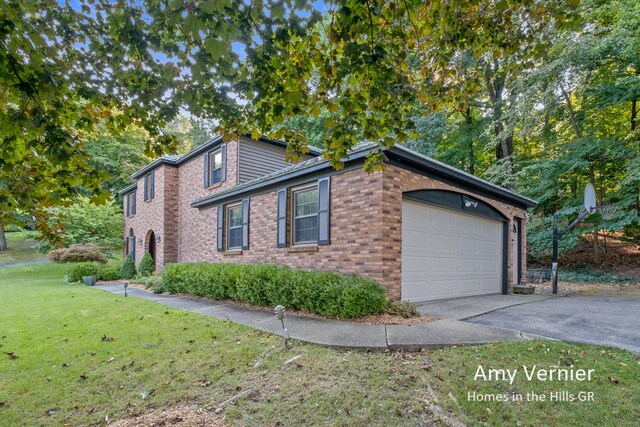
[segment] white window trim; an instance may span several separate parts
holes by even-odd
[[[303,246],[317,245],[318,241],[317,236],[315,240],[295,242],[295,227],[296,219],[303,218],[307,218],[315,216],[318,214],[317,209],[315,214],[306,215],[295,217],[295,195],[296,193],[308,190],[314,190],[318,191],[317,181],[315,182],[292,188],[289,193],[291,196],[290,210],[291,224],[290,231],[291,245],[292,247]],[[316,229],[318,226],[316,224]]]
[[[231,224],[229,210],[233,208],[239,207],[241,214],[241,221],[240,226],[232,227],[237,230],[238,228],[242,230],[244,217],[243,219],[242,214],[243,214],[242,209],[243,205],[241,201],[236,203],[232,203],[225,206],[225,218],[226,220],[224,226],[225,243],[226,251],[238,250],[242,250],[242,240],[239,246],[235,246],[233,247],[229,246],[229,237],[231,228],[230,225]]]
[[[218,147],[218,149],[208,152],[209,160],[208,158],[209,166],[209,172],[208,170],[209,178],[209,187],[217,185],[223,182],[222,178],[220,181],[214,182],[214,176],[215,166],[215,156],[220,153],[221,159],[221,165],[218,169],[222,170],[224,166],[222,162],[222,149]]]

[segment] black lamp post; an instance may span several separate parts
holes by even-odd
[[[124,291],[124,296],[127,297],[127,291],[128,285],[128,281],[124,281],[123,283]]]

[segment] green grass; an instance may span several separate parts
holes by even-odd
[[[504,343],[415,353],[339,351],[295,342],[293,350],[284,352],[281,339],[246,327],[134,298],[126,298],[84,286],[59,284],[66,265],[46,264],[33,266],[2,268],[0,274],[0,425],[22,425],[103,424],[105,419],[111,420],[181,404],[192,404],[210,409],[239,392],[253,390],[223,410],[228,425],[403,425],[443,425],[442,414],[470,425],[595,425],[634,425],[640,417],[640,358],[623,350],[547,341]],[[521,375],[512,386],[501,382],[482,382],[472,380],[479,363],[487,367],[516,369],[522,365],[543,367],[572,365],[596,371],[594,381],[559,383],[536,381],[529,383]],[[552,403],[467,403],[467,391],[490,393],[566,390],[575,394],[582,390],[595,392],[596,402]],[[13,352],[17,359],[10,359],[5,352]],[[300,355],[294,363],[283,362]]]
[[[32,248],[37,242],[33,239],[35,233],[27,231],[22,231],[18,232],[7,232],[6,235],[8,249],[4,251],[0,251],[0,264],[5,264],[29,261],[45,259],[45,255]]]

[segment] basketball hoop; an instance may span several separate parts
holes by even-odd
[[[603,219],[608,220],[609,220],[613,219],[614,215],[617,210],[617,206],[613,205],[604,205],[597,208]]]

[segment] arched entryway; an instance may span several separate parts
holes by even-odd
[[[146,237],[145,242],[145,252],[148,252],[151,256],[153,260],[154,264],[154,269],[156,265],[156,238],[155,234],[153,230],[149,230]]]

